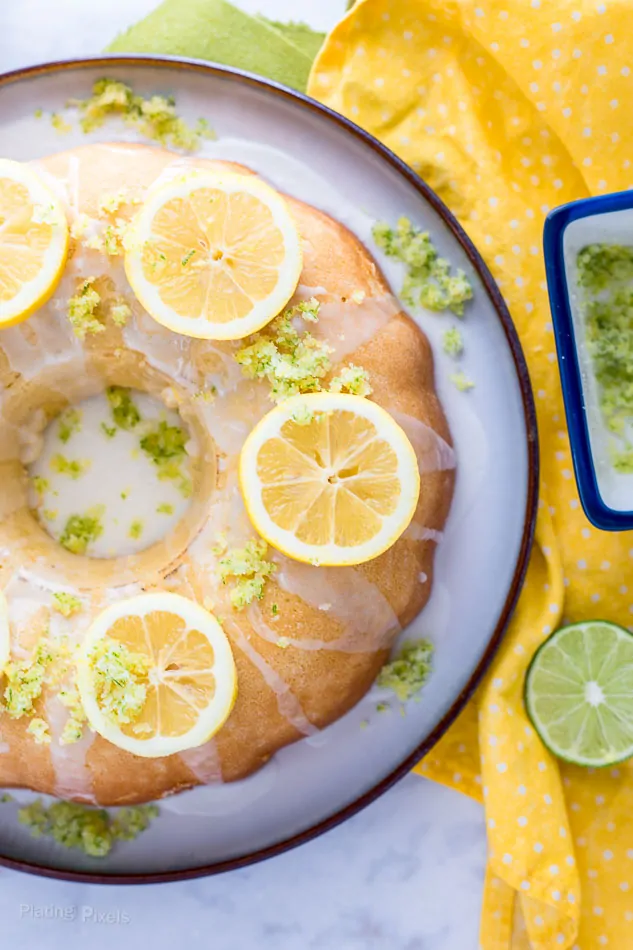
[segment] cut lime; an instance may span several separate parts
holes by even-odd
[[[590,621],[561,628],[549,637],[536,652],[527,671],[525,683],[525,704],[530,720],[543,742],[554,755],[577,765],[599,767],[611,765],[633,756],[633,637],[627,630],[606,621]]]

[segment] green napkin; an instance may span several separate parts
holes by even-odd
[[[236,8],[226,0],[165,0],[155,11],[117,37],[107,49],[114,52],[170,54],[206,60],[237,67],[259,74],[301,91],[305,91],[311,66],[325,36],[302,24],[281,24],[259,16],[253,17]]]

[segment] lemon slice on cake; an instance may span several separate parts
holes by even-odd
[[[0,677],[10,657],[10,631],[7,600],[3,592],[0,590]]]
[[[198,746],[209,740],[222,726],[230,714],[237,692],[237,676],[230,644],[217,619],[200,605],[180,595],[161,591],[118,601],[104,610],[92,624],[81,647],[78,662],[77,683],[82,703],[91,727],[111,743],[140,757],[161,757]]]
[[[393,544],[411,521],[418,501],[420,481],[416,455],[405,434],[389,414],[377,404],[359,396],[324,392],[294,397],[280,404],[262,419],[247,438],[240,457],[240,483],[247,511],[257,531],[273,546],[296,560],[324,565],[353,565],[375,558]]]
[[[61,278],[67,256],[69,239],[68,224],[63,207],[54,193],[29,166],[6,159],[0,159],[0,327],[8,327],[25,319],[50,298]]]
[[[225,340],[242,338],[260,329],[282,310],[296,289],[302,266],[302,253],[300,237],[285,200],[272,188],[254,176],[195,171],[171,180],[152,191],[137,216],[126,242],[125,269],[134,293],[145,308],[160,324],[176,332],[198,338]]]

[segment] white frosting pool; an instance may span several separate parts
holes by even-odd
[[[141,415],[141,422],[130,431],[116,425],[105,393],[86,400],[75,407],[81,415],[77,429],[64,444],[59,437],[60,420],[54,419],[44,432],[40,454],[29,468],[31,478],[30,503],[41,523],[52,537],[59,540],[70,517],[97,510],[102,528],[101,534],[89,544],[86,553],[95,558],[119,557],[140,552],[165,537],[181,519],[189,505],[189,499],[174,479],[160,479],[160,472],[150,456],[140,448],[141,435],[161,420],[169,426],[184,427],[180,415],[149,395],[131,390],[131,396]],[[76,478],[55,469],[60,456],[68,462],[77,462],[86,469]],[[180,467],[184,478],[191,480],[189,458],[185,455]],[[46,488],[39,493],[33,486],[33,477],[44,479]]]

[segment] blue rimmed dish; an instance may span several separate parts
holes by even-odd
[[[577,257],[584,246],[597,243],[633,245],[633,191],[618,193],[578,200],[554,209],[547,217],[544,228],[544,250],[547,281],[573,464],[581,502],[588,519],[598,528],[612,531],[633,529],[633,475],[617,472],[613,464],[609,444],[611,437],[600,411],[598,389],[586,340],[581,295],[579,291]]]

